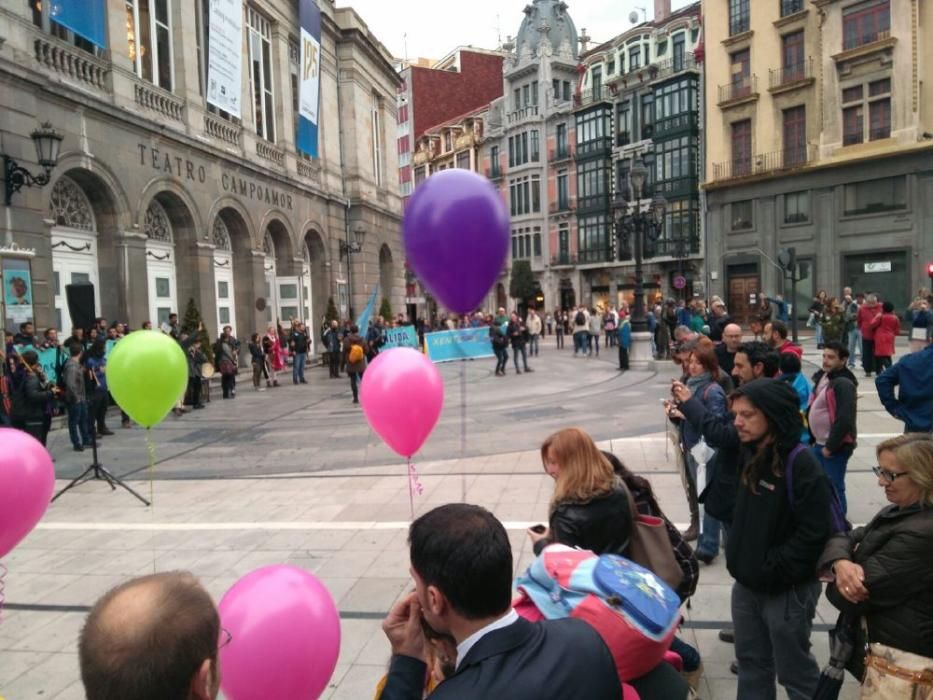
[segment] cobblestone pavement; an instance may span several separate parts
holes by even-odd
[[[0,622],[0,695],[7,700],[82,698],[75,641],[89,604],[110,587],[127,578],[156,570],[187,569],[198,575],[217,600],[238,577],[262,565],[291,562],[316,573],[331,590],[341,612],[343,637],[339,663],[326,698],[361,700],[371,696],[390,654],[379,623],[393,602],[410,587],[405,538],[410,517],[405,464],[380,445],[350,401],[346,380],[327,380],[316,370],[309,386],[288,386],[256,394],[242,387],[236,401],[215,401],[204,411],[168,421],[152,432],[159,461],[153,481],[148,480],[143,431],[126,430],[104,439],[101,460],[119,474],[130,473],[130,485],[155,499],[151,509],[97,481],[80,486],[52,505],[39,527],[7,558],[6,603]],[[416,462],[425,490],[415,503],[417,514],[446,502],[464,500],[487,507],[506,524],[514,549],[516,574],[524,570],[532,556],[524,531],[529,524],[545,521],[552,483],[541,471],[537,446],[555,428],[575,424],[590,431],[634,470],[649,476],[669,517],[683,524],[688,512],[664,435],[658,399],[665,394],[672,368],[664,365],[655,373],[618,373],[605,355],[598,360],[576,359],[545,346],[532,375],[493,377],[491,362],[467,363],[467,441],[461,451],[460,366],[442,367],[449,396],[440,427]],[[701,698],[734,698],[735,682],[728,669],[733,649],[717,640],[717,631],[728,623],[730,580],[722,557],[702,569],[699,589],[686,613],[685,637],[701,649],[706,671]],[[860,442],[849,468],[848,491],[852,520],[863,523],[884,504],[871,472],[875,444],[903,428],[883,412],[870,382],[860,386],[859,418]],[[72,453],[60,432],[50,442],[61,479],[77,474],[90,455]],[[835,618],[833,609],[822,599],[812,644],[821,663],[828,659],[826,630]],[[855,687],[848,681],[842,697],[856,698]],[[810,342],[805,359],[818,358]]]

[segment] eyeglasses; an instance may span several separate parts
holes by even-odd
[[[871,468],[875,475],[882,478],[889,483],[893,483],[900,477],[910,473],[906,471],[898,472],[891,471],[878,466],[876,466]]]
[[[231,643],[232,639],[232,635],[226,628],[220,628],[220,642],[217,649],[222,649]]]

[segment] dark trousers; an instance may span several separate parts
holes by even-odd
[[[232,375],[222,375],[221,380],[223,398],[226,399],[235,396],[235,388],[236,376],[231,374]]]
[[[94,395],[89,404],[88,409],[88,427],[89,431],[95,430],[99,433],[107,430],[106,421],[106,415],[109,403],[109,393],[101,391],[95,391]]]
[[[629,370],[629,350],[620,343],[618,347],[619,359],[619,370]]]
[[[364,374],[364,370],[358,373],[350,371],[349,374],[351,389],[354,403],[359,401],[359,386]]]
[[[875,364],[875,369],[876,373],[880,375],[883,371],[892,365],[892,360],[891,356],[874,356]]]
[[[862,366],[867,375],[876,371],[875,365],[874,346],[874,340],[863,338],[862,343]]]
[[[86,401],[75,401],[67,404],[68,424],[69,434],[74,447],[88,446],[92,443],[88,427],[88,405]]]
[[[506,348],[494,348],[497,360],[496,369],[496,373],[505,373],[506,366],[508,361],[508,353]]]
[[[307,353],[295,353],[293,361],[293,383],[305,382],[304,371],[307,357]]]
[[[43,445],[46,445],[47,432],[44,420],[25,420],[17,418],[12,418],[12,427],[31,435]]]
[[[330,378],[338,378],[340,375],[339,371],[340,369],[340,359],[341,353],[339,352],[328,352],[328,359]]]
[[[513,346],[512,350],[514,363],[516,372],[520,372],[519,363],[519,353],[521,356],[524,370],[528,370],[526,346],[524,344],[517,346]]]
[[[564,333],[562,328],[558,327],[556,334],[556,348],[564,348]]]
[[[201,404],[202,383],[201,376],[196,377],[189,377],[188,384],[188,390],[189,392],[191,405],[196,406]]]
[[[592,355],[593,351],[598,358],[599,355],[600,342],[599,334],[589,334],[588,344],[589,350]]]

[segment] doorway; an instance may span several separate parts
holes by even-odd
[[[757,263],[750,263],[739,265],[731,265],[727,267],[728,281],[728,312],[736,322],[744,326],[748,326],[751,314],[754,309],[759,302],[760,282]]]

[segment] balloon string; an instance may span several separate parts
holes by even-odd
[[[408,473],[409,489],[411,516],[412,520],[414,520],[414,495],[422,495],[424,489],[422,483],[421,483],[416,469],[409,457],[408,464]]]
[[[148,458],[148,466],[147,470],[149,478],[150,513],[153,524],[155,520],[154,505],[154,488],[155,456],[156,458],[155,446],[151,434],[151,428],[146,428],[145,439]],[[156,549],[153,543],[152,553],[153,559],[153,573],[157,572],[156,553]]]
[[[461,443],[460,447],[461,465],[461,502],[466,504],[466,477],[464,460],[466,456],[467,428],[466,411],[467,413],[467,400],[466,393],[467,389],[466,376],[466,361],[461,361],[460,376],[460,391],[461,401],[460,405],[461,423]]]
[[[5,599],[5,578],[8,572],[7,567],[0,560],[0,621],[2,621],[3,613],[3,606]]]

